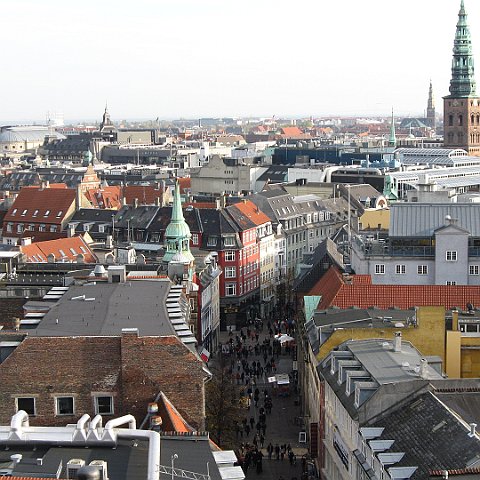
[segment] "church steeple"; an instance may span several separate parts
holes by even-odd
[[[392,107],[391,123],[390,128],[390,132],[388,144],[389,147],[396,147],[396,136],[395,125],[394,112]]]
[[[430,126],[434,129],[436,125],[436,121],[435,104],[433,90],[432,82],[430,79],[430,81],[427,106],[427,118],[430,122]]]
[[[181,256],[185,262],[192,262],[194,258],[190,250],[190,242],[191,234],[190,229],[184,218],[181,201],[179,181],[177,179],[175,186],[171,220],[165,231],[165,235],[166,251],[163,258],[163,263],[168,263],[173,260],[179,261]]]
[[[459,11],[454,42],[452,66],[452,75],[450,85],[450,96],[453,98],[472,97],[476,97],[476,84],[474,74],[474,61],[472,51],[471,35],[467,21],[467,15],[464,4],[464,0],[461,0],[460,10]]]

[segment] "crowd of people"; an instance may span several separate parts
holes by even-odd
[[[280,343],[279,337],[286,334],[294,336],[295,332],[295,324],[294,320],[274,321],[267,320],[264,327],[262,320],[257,319],[236,333],[230,331],[228,340],[222,347],[222,352],[229,359],[228,368],[234,383],[239,386],[240,395],[249,414],[236,423],[235,427],[237,440],[240,444],[239,451],[239,458],[245,474],[253,467],[257,473],[263,472],[263,460],[265,455],[270,460],[274,459],[280,461],[287,459],[292,466],[296,464],[296,457],[290,445],[266,442],[268,435],[267,423],[274,404],[273,395],[275,390],[267,379],[276,374],[280,355],[289,355],[293,350],[292,342]],[[297,376],[292,371],[289,377],[295,381],[295,391]],[[266,326],[266,333],[262,333]]]

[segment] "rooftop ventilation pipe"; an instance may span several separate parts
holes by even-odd
[[[401,352],[402,350],[402,333],[399,331],[394,333],[394,343],[393,341],[394,352]]]

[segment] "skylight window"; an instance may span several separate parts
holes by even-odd
[[[56,216],[58,218],[60,218],[62,216],[63,212],[64,211],[59,211]]]
[[[48,217],[50,213],[50,210],[46,210],[45,215],[44,213],[44,217]]]
[[[23,211],[21,215],[24,216],[25,216],[28,210],[27,209],[23,210]]]
[[[35,217],[38,215],[38,209],[36,209],[33,214],[32,216]]]

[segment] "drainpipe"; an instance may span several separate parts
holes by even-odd
[[[117,432],[118,438],[133,440],[138,439],[145,439],[149,441],[148,460],[148,465],[147,480],[159,480],[160,476],[160,433],[150,430],[141,430],[131,431],[131,429],[118,429]],[[130,414],[125,417],[131,416]],[[110,423],[110,421],[106,424]]]
[[[16,432],[21,431],[23,427],[29,427],[29,419],[28,415],[25,411],[21,410],[20,410],[12,417],[11,422],[11,430]]]

